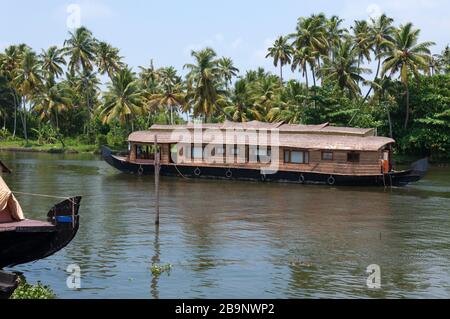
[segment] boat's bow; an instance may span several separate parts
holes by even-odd
[[[14,273],[10,273],[6,272],[0,270],[0,299],[7,299],[11,296],[14,291],[18,286],[19,282],[18,275]]]

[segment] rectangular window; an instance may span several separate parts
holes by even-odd
[[[326,152],[322,152],[322,160],[331,160],[329,161],[333,160],[333,152],[325,151]]]
[[[192,147],[192,157],[194,160],[197,159],[203,159],[203,147],[201,146],[196,146]]]
[[[230,149],[230,155],[236,156],[240,154],[240,149],[236,146]]]
[[[309,152],[305,151],[288,150],[284,150],[284,159],[285,163],[304,164],[308,164],[309,162]]]
[[[214,155],[218,155],[218,156],[226,154],[225,153],[225,151],[223,146],[216,146],[214,149]]]
[[[356,163],[360,161],[360,154],[355,152],[349,152],[351,153],[347,153],[347,161],[350,162]]]

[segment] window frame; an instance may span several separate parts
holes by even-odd
[[[284,163],[287,164],[309,164],[310,157],[310,153],[308,150],[298,149],[284,149]],[[303,161],[301,162],[292,162],[292,152],[298,152],[303,153]],[[286,156],[288,153],[288,161],[286,161]]]
[[[334,152],[332,151],[322,151],[321,153],[321,157],[322,161],[333,161],[334,159]],[[324,158],[324,154],[331,154],[331,158]]]
[[[360,152],[352,151],[351,152],[347,152],[347,162],[352,163],[360,163],[360,157],[361,153]],[[356,158],[351,158],[354,157]]]

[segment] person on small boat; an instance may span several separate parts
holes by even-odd
[[[1,176],[0,177],[0,223],[11,222],[19,222],[25,219],[22,209],[19,203]]]

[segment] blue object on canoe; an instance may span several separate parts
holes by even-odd
[[[56,219],[57,222],[60,223],[72,223],[73,221],[72,216],[57,216]]]

